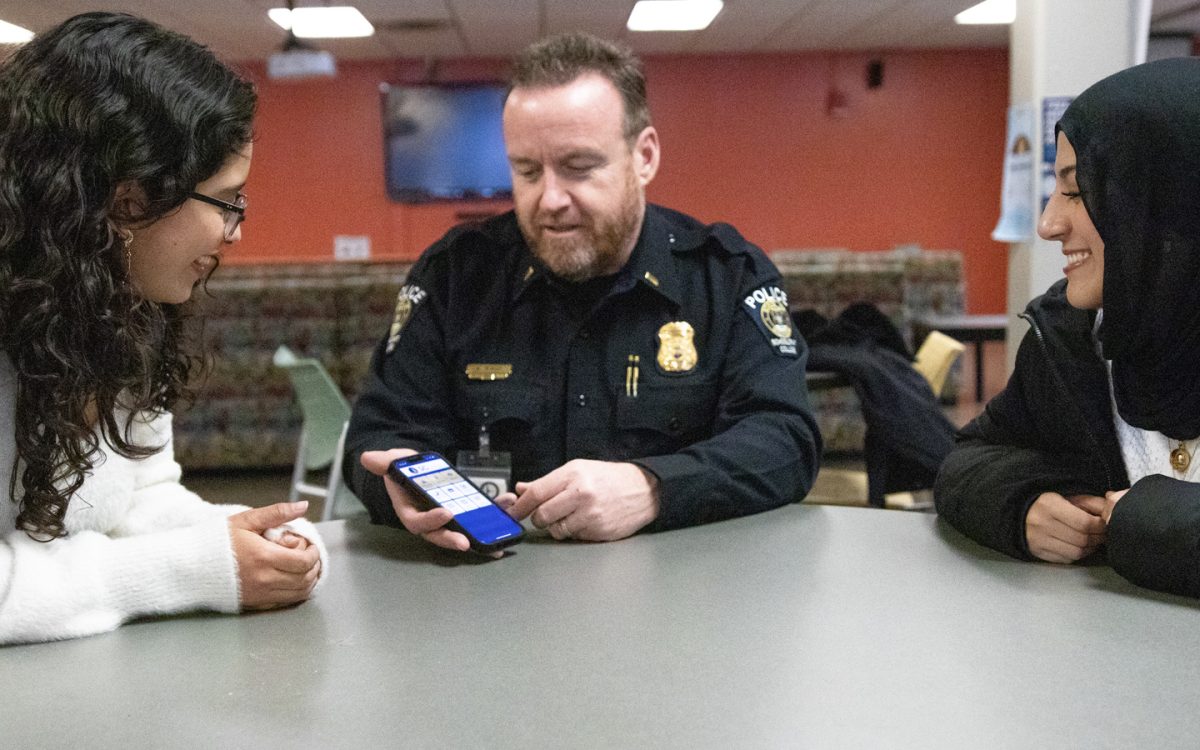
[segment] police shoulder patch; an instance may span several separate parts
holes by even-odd
[[[789,312],[786,292],[776,285],[766,285],[753,291],[742,300],[742,307],[751,318],[778,355],[794,357],[798,356],[798,348]]]
[[[426,292],[417,285],[413,284],[405,284],[398,293],[392,323],[390,327],[385,351],[389,354],[395,350],[401,334],[416,307],[427,297]]]

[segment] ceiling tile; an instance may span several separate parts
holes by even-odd
[[[383,30],[375,37],[363,40],[320,40],[314,44],[347,59],[382,57],[507,57],[544,33],[583,30],[627,43],[643,54],[942,47],[1006,46],[1009,32],[1003,27],[955,27],[952,15],[973,4],[974,0],[726,0],[726,6],[709,30],[677,34],[628,32],[624,25],[635,0],[345,0],[355,4]],[[263,59],[283,45],[283,32],[266,18],[265,10],[282,5],[284,0],[116,0],[107,7],[139,14],[194,37],[229,59]],[[96,8],[93,0],[0,0],[0,18],[40,32],[76,13]],[[1197,0],[1153,0],[1153,31],[1200,34],[1200,9],[1185,13]],[[387,31],[387,21],[457,21],[457,28],[428,31]],[[298,0],[299,5],[321,5],[326,0]]]
[[[708,29],[699,32],[693,44],[707,51],[744,51],[757,49],[763,42],[781,31],[796,17],[821,0],[756,0],[752,2],[729,2]]]
[[[569,2],[556,2],[552,0],[545,0],[545,16],[546,24],[545,33],[551,34],[582,30],[607,38],[629,41],[626,36],[630,33],[624,28],[630,12],[634,4],[633,0],[623,0],[608,2],[597,2],[593,0],[573,0]]]
[[[516,50],[538,39],[541,35],[542,12],[538,0],[507,0],[504,14],[496,14],[494,3],[477,0],[451,0],[451,5],[458,19],[463,37],[472,55],[509,57]]]

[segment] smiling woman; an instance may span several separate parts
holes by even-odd
[[[1074,148],[1064,133],[1058,132],[1055,171],[1056,187],[1048,202],[1038,225],[1038,233],[1044,239],[1061,243],[1066,265],[1063,270],[1068,282],[1066,293],[1068,301],[1075,307],[1083,309],[1098,309],[1102,306],[1103,292],[1104,244],[1087,211],[1077,181],[1077,158]]]
[[[1057,126],[1056,188],[1040,220],[1039,235],[1061,244],[1066,278],[1030,304],[1024,315],[1033,328],[1022,343],[1010,384],[964,432],[941,471],[936,492],[939,512],[962,531],[986,544],[1016,556],[1065,563],[1104,553],[1116,571],[1140,585],[1200,597],[1200,468],[1200,340],[1200,59],[1178,58],[1133,67],[1098,82],[1073,101]]]
[[[282,505],[259,509],[209,505],[182,487],[172,448],[170,407],[184,395],[199,358],[186,350],[181,305],[212,272],[225,248],[240,240],[256,98],[254,89],[193,40],[124,14],[93,13],[77,16],[37,36],[0,65],[0,338],[0,599],[0,643],[73,637],[108,630],[133,617],[198,609],[233,611],[291,604],[308,597],[322,570],[320,540],[299,507]]]
[[[238,151],[230,155],[215,174],[199,183],[176,210],[142,228],[129,230],[129,272],[139,296],[157,302],[179,304],[188,300],[196,283],[207,278],[217,267],[223,248],[240,240],[240,224],[244,215],[246,200],[242,192],[251,164],[252,144],[247,143]],[[136,185],[131,183],[117,188],[117,200],[144,201]],[[210,196],[228,196],[228,201]]]

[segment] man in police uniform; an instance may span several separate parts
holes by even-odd
[[[449,457],[478,448],[482,434],[496,451],[510,452],[515,490],[497,498],[511,513],[560,539],[615,540],[646,530],[670,529],[763,511],[804,497],[815,477],[821,444],[804,387],[806,348],[792,328],[778,273],[765,255],[727,224],[703,225],[685,215],[646,203],[644,190],[659,166],[659,141],[650,122],[640,64],[629,52],[585,34],[570,34],[536,43],[517,58],[502,120],[512,174],[515,210],[478,225],[456,227],[422,255],[399,294],[392,326],[376,353],[347,435],[347,480],[377,523],[400,524],[437,545],[466,550],[467,538],[444,527],[451,516],[447,509],[419,510],[403,489],[384,476],[390,459],[430,449]]]

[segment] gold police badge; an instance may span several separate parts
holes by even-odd
[[[777,299],[768,297],[760,306],[759,313],[763,322],[771,333],[777,338],[781,339],[790,338],[792,334],[792,329],[790,316],[787,306]]]
[[[695,367],[698,361],[698,355],[694,343],[694,328],[685,321],[672,321],[661,326],[657,334],[659,345],[656,361],[661,370],[667,373],[679,374],[689,372]]]

